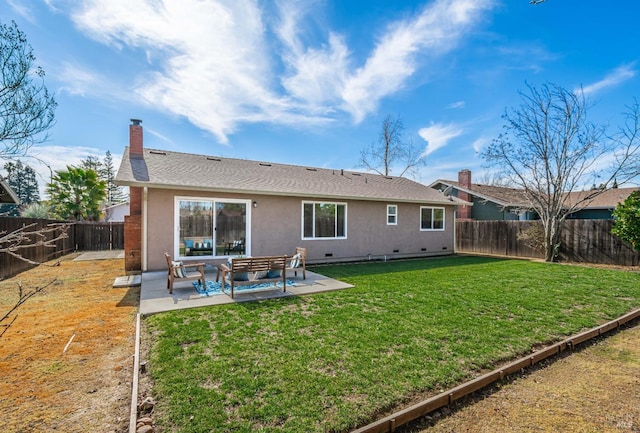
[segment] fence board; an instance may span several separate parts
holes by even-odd
[[[566,261],[631,266],[637,266],[640,261],[640,255],[627,244],[610,232],[613,226],[613,220],[566,220],[560,236],[559,260]],[[456,221],[456,247],[458,252],[502,255],[506,256],[530,258],[544,258],[543,254],[527,245],[523,240],[519,239],[519,235],[535,224],[540,224],[540,221]]]
[[[24,249],[19,252],[31,261],[42,263],[59,257],[75,250],[82,251],[120,249],[124,249],[124,223],[74,223],[67,231],[67,238],[56,241],[55,247],[37,246]],[[30,231],[46,228],[50,224],[61,223],[61,221],[26,218],[0,217],[0,233],[9,233],[34,223]],[[33,267],[33,265],[4,253],[0,253],[0,279],[7,278]]]

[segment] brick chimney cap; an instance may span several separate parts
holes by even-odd
[[[130,119],[132,123],[132,125],[137,126],[139,126],[142,122],[143,121],[139,119],[135,119],[134,118]]]

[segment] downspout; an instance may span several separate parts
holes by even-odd
[[[148,270],[148,265],[147,261],[148,255],[148,251],[147,247],[148,243],[148,235],[147,231],[148,223],[148,205],[147,201],[148,197],[148,189],[146,186],[143,188],[142,217],[142,242],[141,263],[142,271],[145,272]]]
[[[457,220],[457,211],[456,207],[454,207],[453,216],[453,251],[454,255],[457,254],[457,236],[456,232]]]

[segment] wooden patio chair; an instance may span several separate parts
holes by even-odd
[[[168,268],[168,276],[167,287],[171,295],[173,292],[173,285],[175,280],[183,281],[198,280],[203,288],[205,283],[204,269],[205,263],[190,263],[184,264],[180,262],[173,261],[168,253],[165,252],[165,256]],[[187,269],[195,269],[195,271],[190,271]]]
[[[293,256],[291,256],[289,261],[287,265],[287,271],[292,271],[297,278],[297,271],[301,269],[302,271],[303,279],[306,279],[306,262],[307,248],[297,247]]]

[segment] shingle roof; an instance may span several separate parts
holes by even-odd
[[[335,169],[327,169],[227,158],[150,149],[144,149],[142,158],[135,156],[131,158],[127,147],[115,181],[120,185],[203,191],[209,191],[323,198],[408,202],[447,205],[466,203],[457,199],[450,200],[434,189],[402,177],[392,177]]]
[[[431,188],[440,184],[448,186],[450,185],[460,190],[464,191],[481,198],[486,199],[507,207],[530,207],[522,191],[518,189],[471,183],[471,189],[462,188],[459,182],[455,181],[439,179],[431,184]],[[637,186],[630,188],[616,188],[610,189],[599,194],[585,205],[583,209],[612,209],[616,207],[618,203],[623,202],[633,191],[640,190]],[[582,199],[593,191],[576,191],[569,193],[567,205],[574,203]]]
[[[499,204],[503,206],[512,207],[529,207],[526,198],[521,190],[512,188],[503,187],[472,183],[470,189],[462,187],[459,182],[455,181],[439,179],[431,184],[432,187],[440,184],[453,187],[459,190],[467,192],[482,199],[488,200]]]
[[[585,209],[612,209],[616,207],[618,203],[622,202],[634,191],[640,190],[638,187],[631,187],[629,188],[613,188],[601,193],[594,198],[586,205]],[[588,195],[592,191],[580,191],[569,193],[568,203],[575,203],[579,200],[581,200]]]

